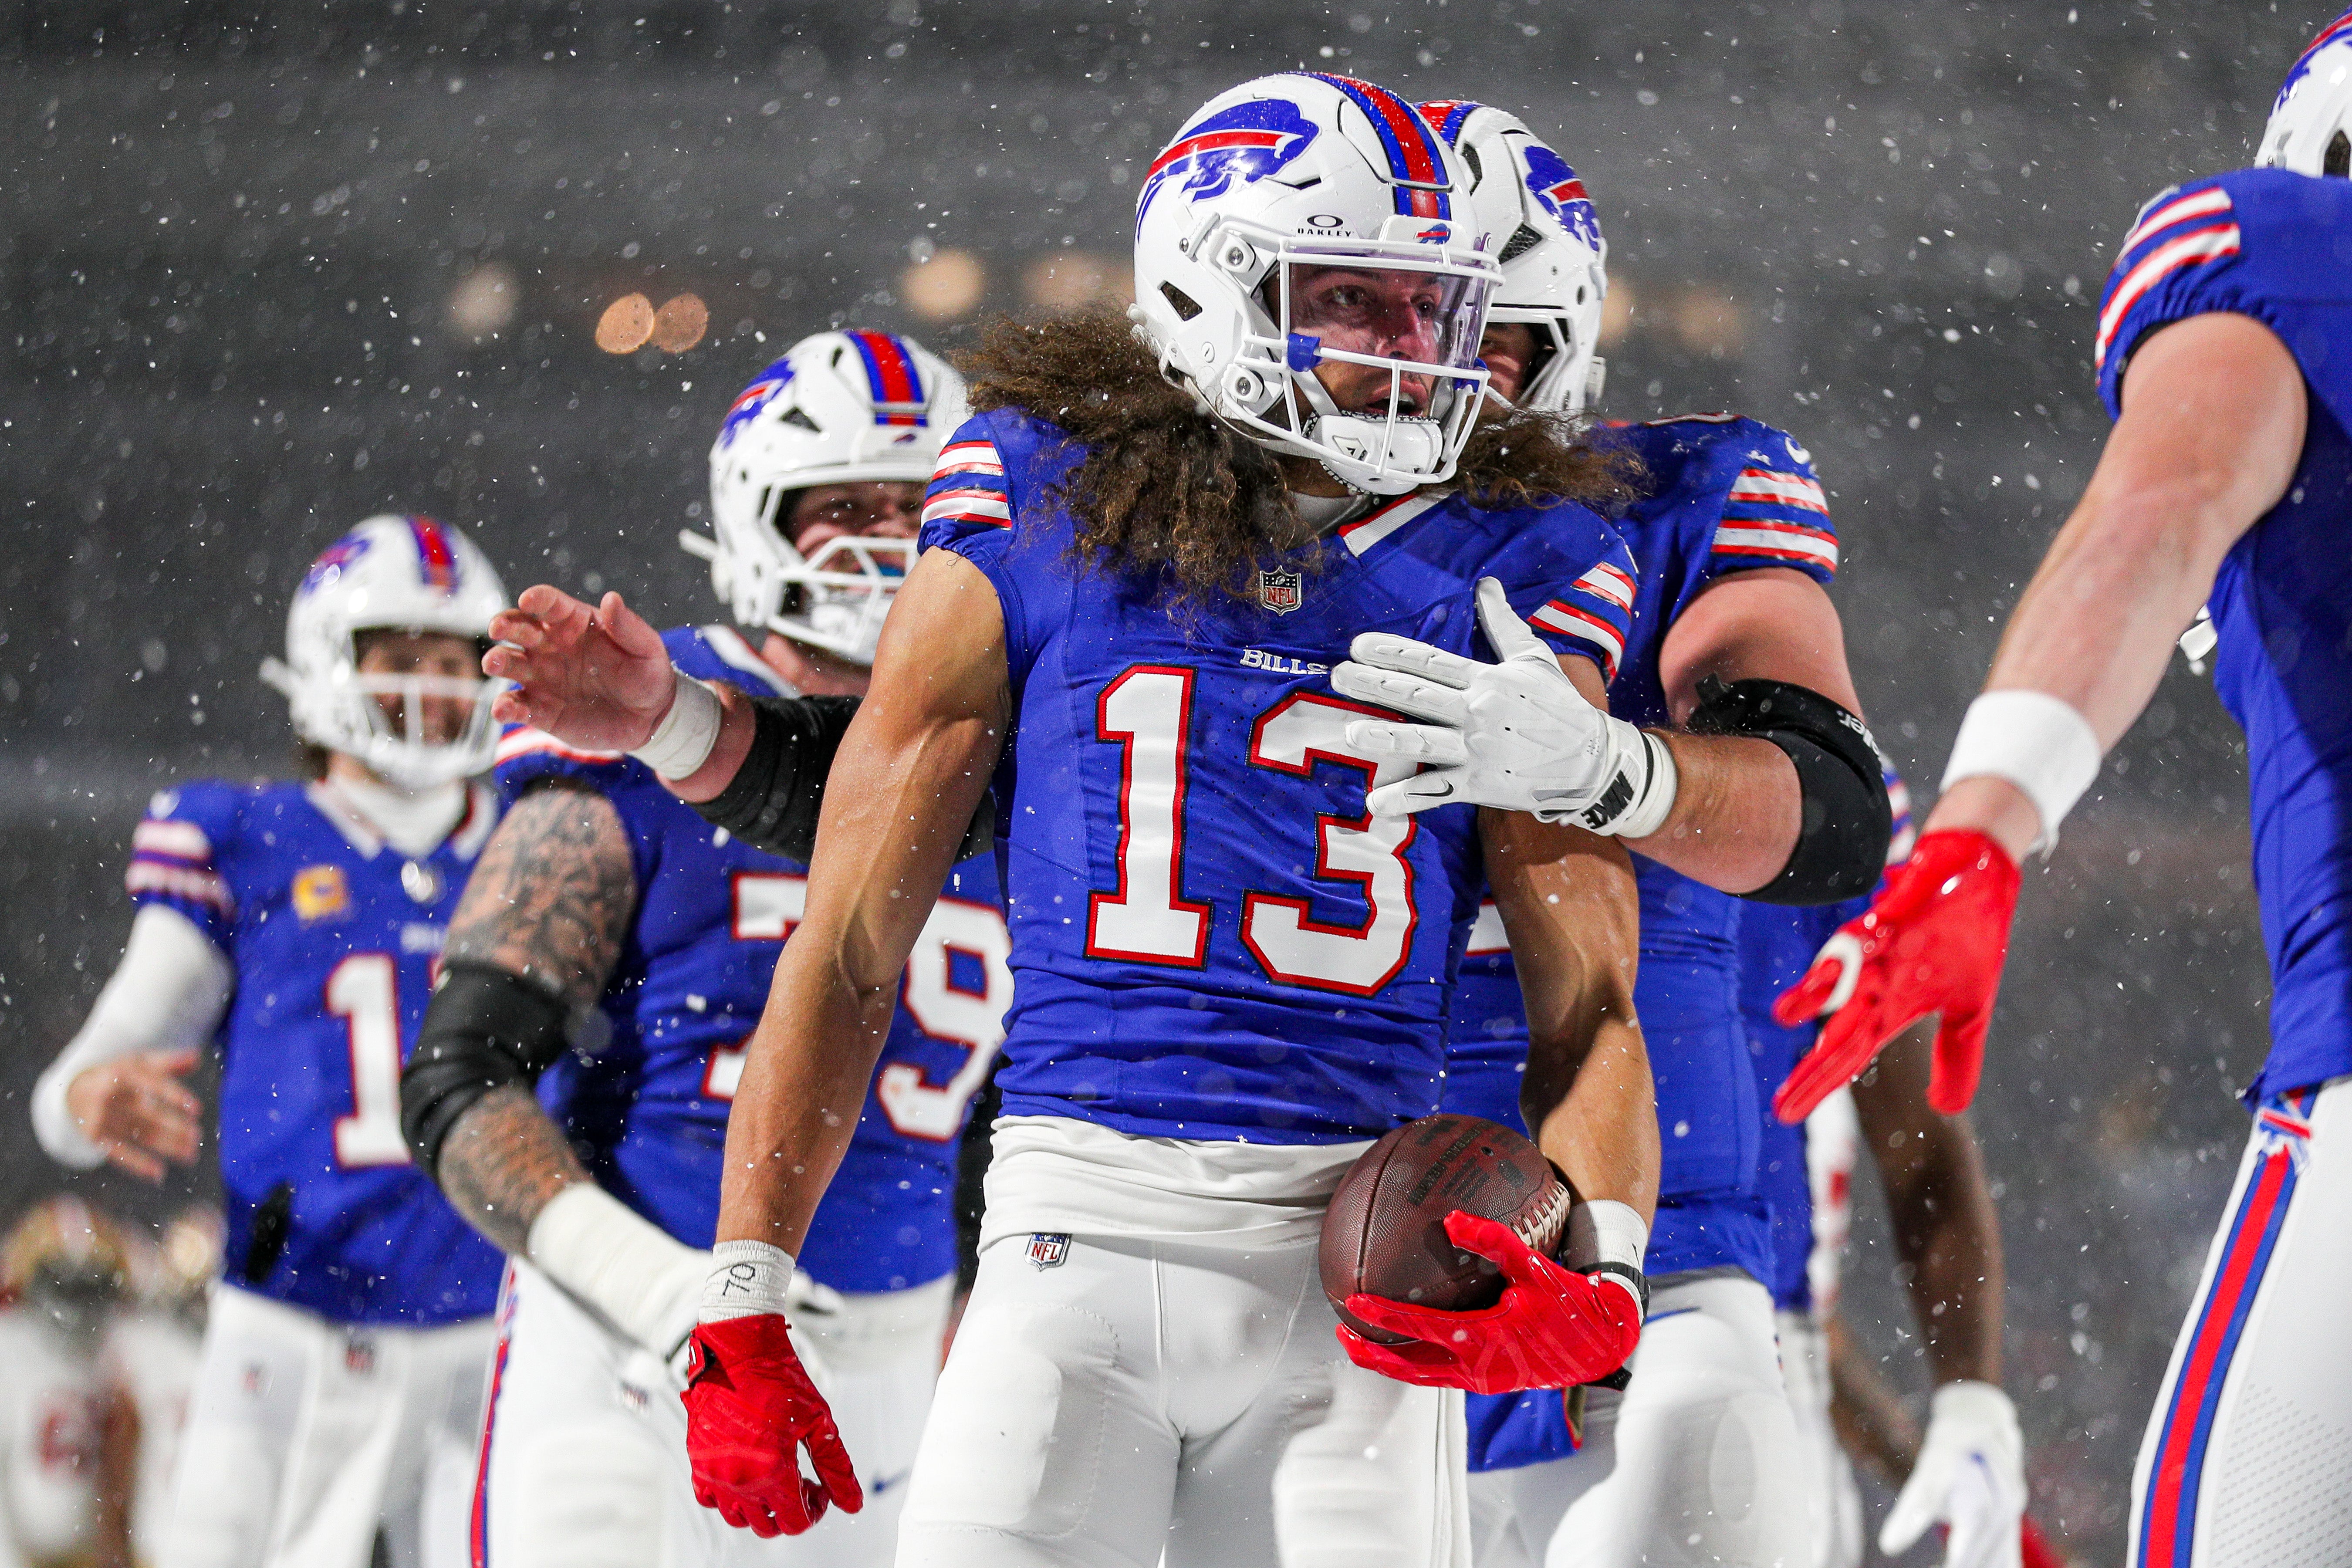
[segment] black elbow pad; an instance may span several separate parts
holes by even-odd
[[[861,703],[857,697],[781,698],[751,695],[755,726],[750,749],[733,779],[719,795],[693,807],[706,821],[754,847],[806,865],[813,858],[826,779],[843,739]],[[992,803],[984,796],[958,852],[959,861],[987,851],[994,842]]]
[[[1727,685],[1712,676],[1699,681],[1700,703],[1686,726],[1693,733],[1748,736],[1769,741],[1789,754],[1800,782],[1801,816],[1798,840],[1786,865],[1770,883],[1744,896],[1772,904],[1804,906],[1841,902],[1868,892],[1883,876],[1892,829],[1892,815],[1882,757],[1863,721],[1837,703],[1800,685],[1768,679],[1748,679]]]
[[[437,1183],[437,1159],[446,1136],[466,1110],[493,1089],[508,1084],[530,1085],[566,1049],[565,1011],[561,1002],[525,978],[494,965],[461,960],[446,964],[426,1009],[418,1037],[401,1078],[401,1118],[404,1135],[418,1164]]]

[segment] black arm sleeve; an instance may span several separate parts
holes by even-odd
[[[494,965],[459,959],[445,966],[401,1079],[402,1131],[420,1167],[438,1184],[437,1159],[444,1141],[464,1112],[493,1089],[508,1084],[531,1085],[565,1050],[564,1009],[557,999],[518,974]]]
[[[1713,676],[1699,681],[1700,703],[1687,724],[1692,733],[1748,736],[1769,741],[1788,753],[1799,775],[1801,808],[1800,833],[1789,860],[1772,881],[1745,896],[1757,901],[1798,907],[1838,902],[1867,893],[1883,874],[1893,825],[1882,756],[1860,719],[1829,699],[1799,685],[1769,679],[1748,679],[1727,685]]]
[[[706,821],[759,849],[805,864],[813,856],[825,782],[837,751],[861,700],[855,697],[781,698],[746,694],[756,717],[751,745],[734,778],[719,795],[693,807]],[[987,850],[994,841],[992,799],[984,796],[959,851],[959,860]]]

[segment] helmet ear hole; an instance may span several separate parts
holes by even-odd
[[[2323,162],[2323,174],[2329,176],[2352,176],[2352,135],[2338,128],[2326,147]]]
[[[802,409],[796,406],[782,415],[779,422],[804,429],[814,434],[823,434],[822,427]]]
[[[1510,237],[1497,258],[1498,265],[1506,265],[1542,242],[1543,236],[1531,226],[1522,222]]]
[[[1190,321],[1202,314],[1202,307],[1190,296],[1171,283],[1163,281],[1159,288],[1181,321]]]

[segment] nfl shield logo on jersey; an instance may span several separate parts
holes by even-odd
[[[1066,1258],[1070,1237],[1068,1234],[1055,1233],[1034,1233],[1026,1248],[1025,1258],[1040,1270],[1060,1266]]]
[[[1278,615],[1286,615],[1298,609],[1302,603],[1302,575],[1297,571],[1262,570],[1259,574],[1258,595],[1263,608]]]

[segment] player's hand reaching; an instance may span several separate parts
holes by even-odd
[[[1963,1380],[1937,1388],[1920,1454],[1881,1531],[1880,1549],[1890,1556],[1901,1556],[1936,1522],[1948,1526],[1943,1568],[2021,1568],[2025,1536],[2024,1510],[2027,1500],[2021,1433],[2012,1404],[2000,1389],[1988,1383]]]
[[[94,1065],[76,1074],[66,1089],[66,1106],[83,1133],[116,1166],[152,1183],[163,1180],[167,1163],[192,1164],[200,1152],[202,1100],[180,1080],[196,1066],[198,1052],[192,1048],[141,1053]]]
[[[500,612],[490,623],[491,636],[499,641],[482,660],[485,674],[515,682],[495,699],[494,714],[502,722],[532,724],[568,744],[588,750],[620,752],[644,746],[675,700],[677,679],[659,632],[626,606],[619,594],[608,592],[594,608],[543,584],[524,590],[515,608]]]
[[[1343,1323],[1337,1333],[1354,1363],[1403,1382],[1492,1394],[1532,1388],[1568,1388],[1607,1377],[1623,1365],[1639,1342],[1643,1308],[1633,1283],[1613,1273],[1580,1273],[1538,1254],[1502,1223],[1456,1211],[1444,1221],[1448,1236],[1456,1245],[1495,1261],[1507,1280],[1502,1299],[1492,1307],[1465,1311],[1427,1308],[1361,1293],[1348,1298],[1348,1312],[1382,1331],[1412,1336],[1411,1342],[1393,1346],[1373,1342]]]
[[[828,1406],[793,1350],[785,1316],[772,1311],[700,1324],[689,1342],[687,1370],[688,1447],[696,1500],[760,1537],[803,1533],[834,1506],[852,1514],[862,1509],[862,1489]],[[803,1475],[798,1459],[804,1447],[816,1478]]]
[[[1371,790],[1366,801],[1373,814],[1397,816],[1457,802],[1533,814],[1545,822],[1571,820],[1595,832],[1641,837],[1658,829],[1673,802],[1675,773],[1662,743],[1589,701],[1561,668],[1558,657],[1510,607],[1499,581],[1484,577],[1475,594],[1481,625],[1501,660],[1490,665],[1391,634],[1364,633],[1352,639],[1349,660],[1333,668],[1330,684],[1341,694],[1402,712],[1424,723],[1360,720],[1349,722],[1345,736],[1350,752],[1373,761],[1419,763],[1418,773]]]
[[[1928,1013],[1941,1014],[1927,1097],[1932,1109],[1948,1117],[1968,1109],[1980,1077],[1983,1044],[1998,987],[2020,883],[2018,864],[1994,840],[1979,832],[1927,832],[1865,912],[1833,933],[1802,979],[1775,1002],[1774,1016],[1786,1026],[1828,1014],[1819,1038],[1775,1095],[1774,1110],[1783,1122],[1799,1123],[1828,1096],[1860,1075],[1886,1042]]]

